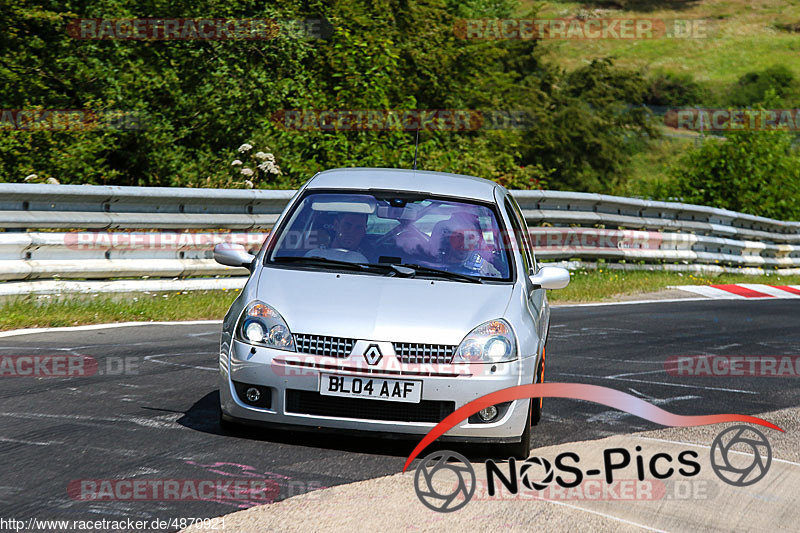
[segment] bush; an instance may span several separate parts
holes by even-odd
[[[783,220],[800,220],[800,155],[792,147],[793,136],[786,132],[774,131],[770,132],[740,132],[728,134],[726,141],[708,137],[699,148],[689,151],[670,172],[675,180],[669,183],[674,188],[668,196],[677,196],[683,202],[713,206]]]
[[[646,91],[646,83],[640,72],[619,69],[608,59],[600,59],[563,76],[555,82],[545,106],[538,113],[540,126],[534,129],[526,140],[528,151],[524,154],[527,161],[539,163],[545,168],[554,170],[547,180],[553,188],[604,193],[616,178],[624,174],[633,154],[641,149],[648,139],[660,136],[649,111],[641,105]]]
[[[669,72],[660,72],[648,80],[647,93],[645,97],[645,103],[650,106],[695,106],[702,105],[707,98],[705,91],[693,78],[690,74],[677,74]]]
[[[752,106],[765,103],[772,91],[780,99],[786,101],[789,96],[796,95],[796,84],[795,77],[791,70],[783,65],[776,65],[760,71],[752,72],[743,75],[728,93],[727,104],[733,106]],[[789,102],[793,107],[797,102]]]

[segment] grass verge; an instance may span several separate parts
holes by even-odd
[[[669,272],[659,271],[623,271],[600,268],[596,270],[578,270],[572,272],[570,285],[565,289],[549,292],[548,297],[552,303],[582,303],[610,301],[626,296],[657,292],[673,285],[699,285],[749,283],[780,285],[800,284],[800,275],[786,276],[771,275],[767,276],[752,276],[737,274],[722,274],[714,277],[698,274]]]
[[[0,330],[24,328],[73,326],[87,324],[138,321],[156,321],[221,319],[240,291],[201,291],[100,294],[91,295],[73,294],[58,296],[29,296],[0,300]],[[735,283],[763,283],[777,285],[800,284],[800,276],[747,276],[735,274],[725,274],[713,277],[683,273],[636,271],[625,272],[603,268],[595,270],[580,270],[572,272],[572,281],[566,289],[549,292],[549,300],[554,303],[583,303],[609,301],[633,295],[653,293],[672,285],[701,285]]]
[[[221,319],[238,294],[239,290],[222,291],[151,292],[106,294],[36,295],[6,299],[0,303],[0,330],[23,328],[73,326],[87,324],[135,321],[157,321]]]

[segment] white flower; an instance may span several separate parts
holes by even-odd
[[[24,178],[24,181],[27,182],[34,180],[38,178],[38,175],[34,174],[31,174]]]
[[[255,158],[263,160],[268,158],[268,156],[269,154],[260,151],[254,154]]]
[[[250,189],[254,188],[254,185],[252,181],[248,180],[247,179],[244,183],[246,188]]]
[[[246,167],[241,169],[241,174],[248,177],[253,176],[254,172],[252,169]]]
[[[242,161],[238,160],[234,160],[231,164],[231,166],[238,166],[242,165]]]
[[[59,180],[58,180],[54,178],[50,177],[46,179],[46,183],[49,184],[60,184]]]
[[[241,153],[247,152],[253,148],[253,146],[247,143],[245,143],[238,148],[238,152]]]
[[[269,166],[269,162],[263,162],[258,165],[257,166],[258,169],[266,171],[267,170]]]
[[[282,173],[279,167],[275,166],[274,167],[270,169],[270,172],[276,175],[281,175]]]

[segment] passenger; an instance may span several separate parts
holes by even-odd
[[[447,220],[439,222],[433,228],[429,252],[440,268],[456,273],[485,277],[501,277],[501,273],[495,267],[482,253],[486,248],[479,221],[474,215],[467,213],[456,213]]]

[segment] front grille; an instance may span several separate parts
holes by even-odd
[[[452,360],[458,346],[430,344],[406,343],[394,343],[395,352],[399,360],[404,363],[426,363],[449,364]]]
[[[317,392],[287,389],[286,394],[286,411],[295,413],[312,415],[361,419],[407,422],[419,422],[438,423],[455,410],[455,402],[423,400],[419,404],[369,399],[351,398],[324,396]]]
[[[356,340],[347,338],[305,334],[295,334],[294,336],[297,352],[314,355],[342,358],[348,357],[352,351]]]

